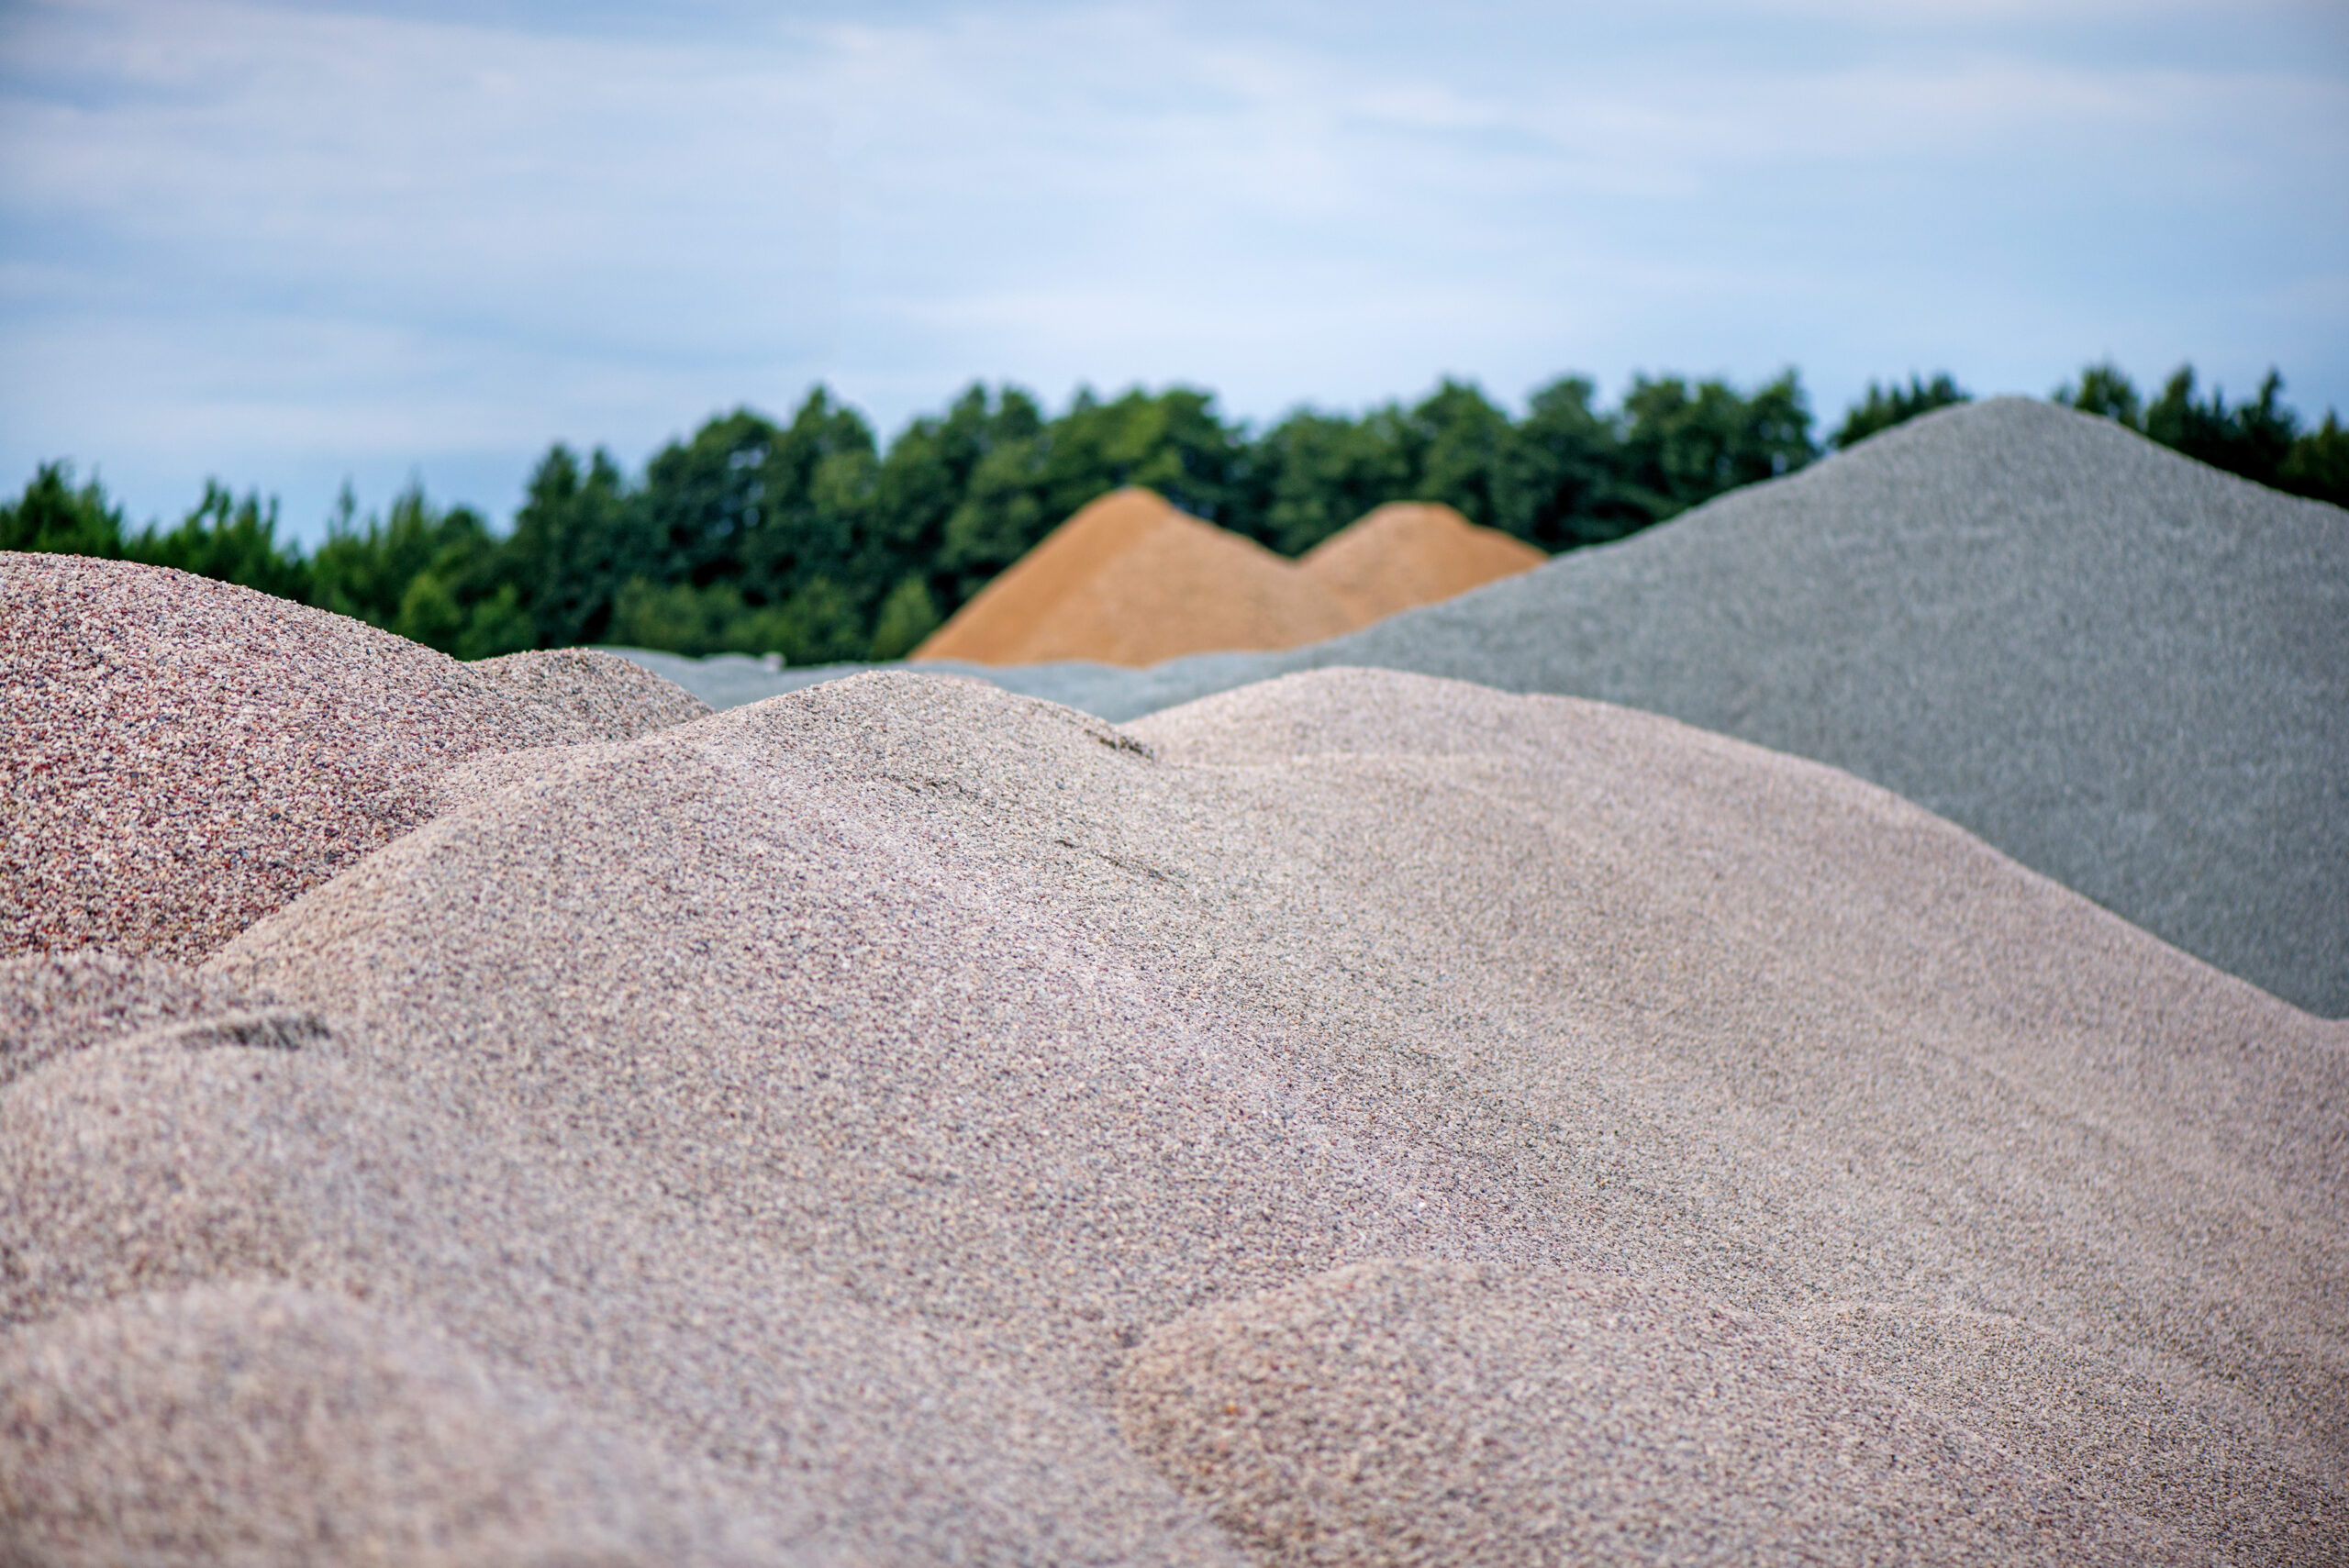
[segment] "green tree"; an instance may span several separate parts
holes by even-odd
[[[478,658],[520,651],[535,644],[534,629],[521,608],[507,554],[479,514],[462,505],[443,510],[432,504],[419,482],[413,481],[395,498],[386,515],[355,523],[356,503],[346,484],[324,540],[310,560],[310,602],[462,658]]]
[[[2105,415],[2165,446],[2225,471],[2294,494],[2349,506],[2349,442],[2331,408],[2319,428],[2302,432],[2295,411],[2281,402],[2283,382],[2278,370],[2269,369],[2254,401],[2231,406],[2217,389],[2207,399],[2195,396],[2196,376],[2190,365],[2180,365],[2151,403],[2142,405],[2135,386],[2121,369],[2109,361],[2086,368],[2078,383],[2058,387],[2053,400],[2090,412]]]
[[[1933,409],[1970,402],[1971,395],[1959,387],[1950,374],[1943,371],[1927,383],[1912,373],[1905,388],[1896,382],[1881,385],[1871,379],[1864,398],[1848,410],[1842,422],[1829,438],[1829,445],[1838,450],[1847,449],[1860,440]]]
[[[310,584],[308,566],[296,545],[280,546],[275,537],[278,507],[274,497],[264,505],[255,491],[239,499],[217,481],[207,479],[203,500],[173,529],[160,533],[151,526],[126,542],[125,554],[129,558],[245,586],[289,599],[306,600]]]
[[[923,577],[909,574],[883,601],[876,617],[867,657],[875,661],[890,661],[904,658],[943,621]]]
[[[0,549],[118,559],[124,553],[125,540],[120,507],[110,506],[96,476],[76,490],[73,485],[72,462],[61,460],[39,465],[19,499],[0,503]]]
[[[503,544],[503,575],[516,585],[521,610],[529,617],[539,647],[566,647],[618,639],[611,628],[620,588],[635,578],[662,582],[670,562],[636,503],[635,494],[608,453],[598,447],[584,467],[568,448],[558,443],[533,470],[512,533]]]
[[[1409,499],[1448,504],[1474,524],[1487,527],[1507,526],[1500,506],[1508,495],[1516,432],[1507,413],[1492,404],[1474,383],[1455,382],[1447,376],[1434,393],[1409,410],[1408,450],[1417,473]]]
[[[2132,380],[2110,360],[2086,367],[2077,384],[2067,383],[2056,389],[2052,400],[2086,412],[2110,417],[2127,428],[2136,429],[2141,428],[2142,407],[2139,395]]]
[[[2229,408],[2221,393],[2215,389],[2207,402],[2194,397],[2195,375],[2189,364],[2175,371],[2160,395],[2145,407],[2143,428],[2147,436],[2185,454],[2262,484],[2273,484],[2294,443],[2297,421],[2292,412],[2280,405],[2281,375],[2272,368],[2264,379],[2255,401]]]
[[[1717,379],[1698,383],[1693,389],[1681,378],[1636,376],[1622,406],[1622,495],[1653,522],[1661,521],[1730,489],[1787,473],[1808,463],[1817,453],[1809,436],[1810,415],[1795,373],[1791,369],[1746,397]]]
[[[1388,403],[1358,419],[1301,408],[1292,411],[1251,445],[1244,469],[1245,500],[1233,526],[1283,554],[1298,556],[1386,501],[1408,495],[1418,477],[1408,447],[1404,416],[1398,406]]]
[[[1107,404],[1081,387],[1067,413],[1024,438],[996,442],[974,467],[964,496],[946,522],[938,562],[952,581],[948,596],[958,605],[1083,506],[1113,489],[1134,484],[1155,489],[1176,506],[1210,521],[1234,520],[1244,448],[1240,434],[1217,417],[1211,394],[1176,386],[1152,396],[1137,387]]]
[[[2349,507],[2349,431],[2343,430],[2334,411],[2329,409],[2319,428],[2298,437],[2278,470],[2275,483],[2288,492]]]
[[[899,583],[907,573],[919,573],[935,609],[947,614],[960,605],[959,575],[945,564],[946,526],[970,493],[978,466],[999,448],[1034,439],[1046,424],[1041,409],[1027,393],[1008,385],[991,397],[985,386],[974,383],[957,398],[943,417],[915,418],[890,444],[875,473],[871,537],[881,557],[895,562]]]
[[[851,615],[866,619],[898,573],[898,564],[874,539],[874,519],[878,501],[879,454],[874,433],[861,414],[833,400],[821,385],[811,390],[789,422],[768,441],[754,478],[763,500],[740,550],[745,595],[755,605],[784,607],[820,579],[832,585],[809,603],[832,603],[829,595],[844,595]]]
[[[1587,378],[1568,376],[1538,389],[1530,399],[1527,417],[1516,428],[1502,489],[1499,523],[1508,531],[1553,552],[1620,539],[1653,521],[1652,513],[1623,484],[1624,453],[1617,422],[1597,411],[1595,384]]]

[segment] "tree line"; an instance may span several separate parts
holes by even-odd
[[[1019,387],[972,385],[941,413],[915,418],[884,448],[863,416],[816,387],[785,423],[740,407],[662,449],[633,477],[606,452],[554,445],[534,467],[511,528],[499,534],[471,506],[438,506],[415,484],[362,521],[347,485],[323,541],[311,552],[277,539],[277,504],[207,483],[204,499],[177,526],[130,530],[95,478],[76,487],[67,462],[42,464],[17,500],[0,504],[0,548],[64,551],[167,564],[343,613],[466,659],[540,647],[610,643],[688,652],[779,652],[791,663],[898,658],[1083,504],[1123,484],[1148,485],[1189,512],[1294,557],[1387,500],[1435,500],[1553,553],[1620,539],[1738,486],[1795,471],[1823,454],[1799,381],[1792,371],[1747,392],[1718,380],[1639,376],[1613,406],[1602,406],[1588,377],[1564,376],[1533,394],[1521,418],[1494,405],[1475,384],[1447,380],[1415,405],[1389,402],[1355,416],[1298,409],[1260,432],[1220,417],[1212,394],[1180,386],[1102,399],[1083,389],[1057,417]],[[2150,401],[2108,362],[2054,394],[2198,459],[2282,489],[2349,505],[2349,445],[2333,413],[2304,431],[2271,371],[2255,400],[2231,406],[2182,367]],[[1967,394],[1946,374],[1870,387],[1824,442],[1836,450]]]

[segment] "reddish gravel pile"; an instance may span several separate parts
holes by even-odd
[[[521,655],[485,673],[358,621],[166,569],[65,556],[0,553],[0,955],[98,945],[192,961],[435,813],[434,779],[474,753],[637,735],[707,708],[680,690],[611,655]]]

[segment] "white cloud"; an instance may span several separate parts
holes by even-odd
[[[1511,397],[1560,370],[1592,370],[1611,388],[1640,366],[1759,377],[1794,361],[1831,407],[1868,375],[1949,366],[1976,386],[2038,390],[2107,349],[2150,375],[2187,353],[2235,383],[2281,360],[2304,402],[2349,401],[2349,349],[2337,286],[2349,221],[2315,194],[2349,187],[2349,68],[2314,12],[2269,5],[2216,21],[2181,6],[1987,12],[1952,6],[1353,8],[1051,4],[702,23],[653,35],[217,3],[115,2],[0,16],[0,463],[74,451],[166,510],[210,469],[288,490],[290,517],[313,517],[339,473],[504,475],[474,499],[502,514],[548,439],[610,440],[629,456],[738,400],[781,410],[820,375],[892,427],[975,377],[1012,376],[1056,398],[1074,384],[1191,379],[1248,414],[1410,394],[1453,372]]]

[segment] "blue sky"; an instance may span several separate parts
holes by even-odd
[[[1758,380],[1795,365],[1827,423],[1873,378],[1947,368],[1976,393],[2046,390],[2107,354],[2146,384],[2186,359],[2232,395],[2277,364],[2304,415],[2349,406],[2349,6],[2260,0],[2191,6],[2078,0],[1783,0],[1783,4],[702,5],[0,3],[0,484],[13,490],[46,457],[95,468],[137,520],[182,514],[209,475],[281,496],[290,531],[314,538],[344,478],[374,507],[409,476],[504,523],[548,444],[607,445],[630,466],[712,412],[743,403],[784,415],[820,380],[889,433],[974,379],[1018,381],[1059,406],[1075,385],[1200,384],[1260,422],[1300,403],[1348,409],[1465,376],[1510,406],[1561,372],[1592,373],[1611,396],[1640,369]]]

